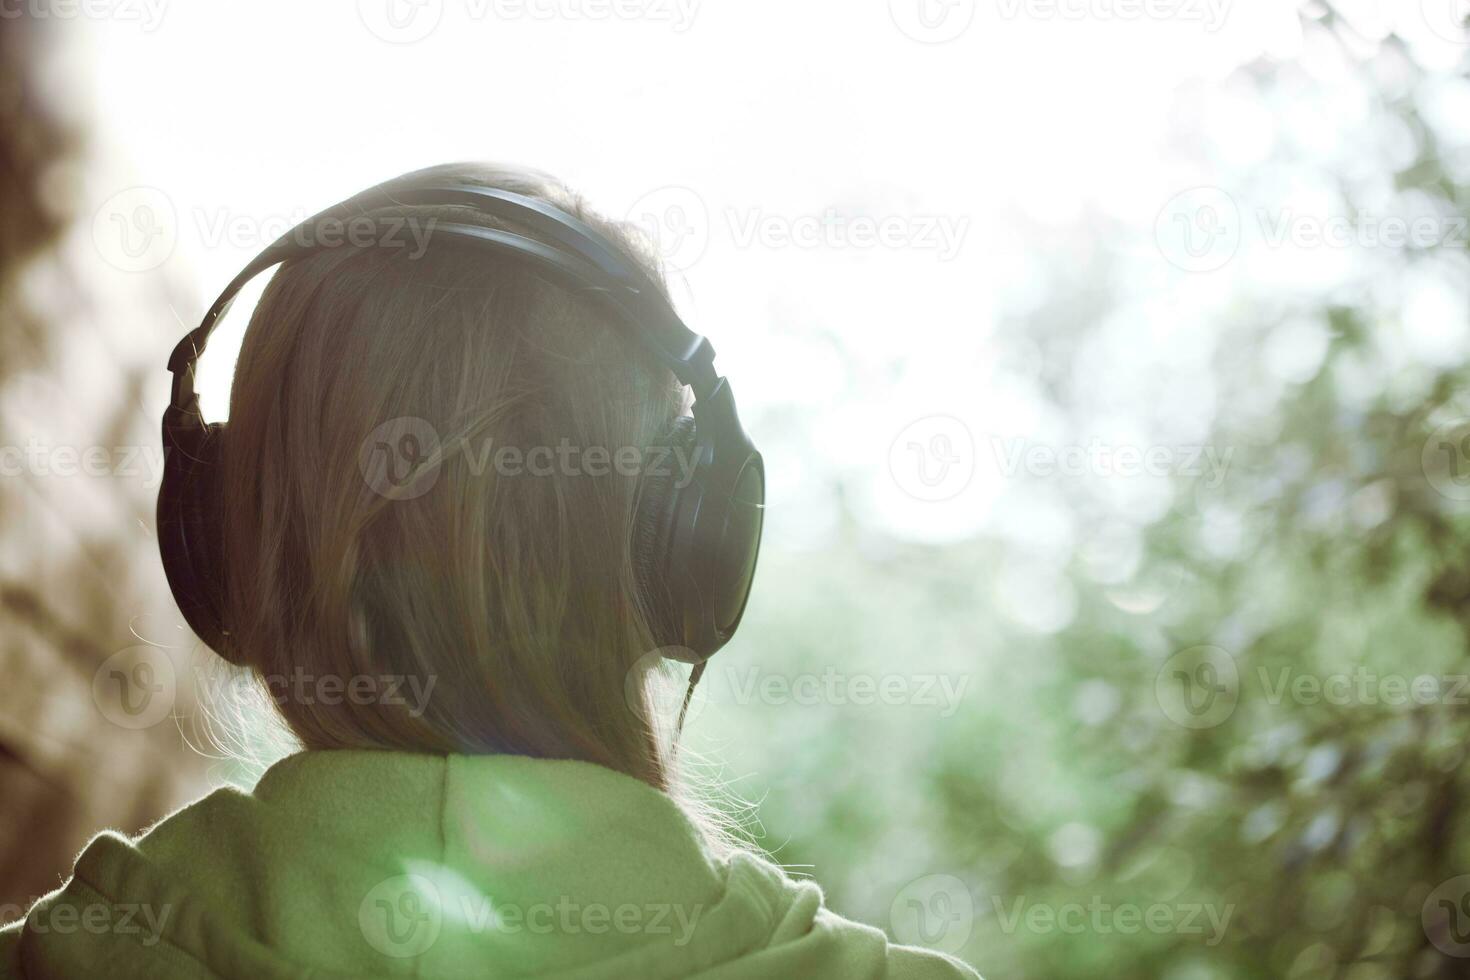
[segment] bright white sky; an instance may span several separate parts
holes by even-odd
[[[466,157],[524,163],[562,176],[606,213],[660,222],[689,232],[671,252],[688,320],[713,338],[759,437],[779,437],[780,418],[761,419],[761,407],[807,403],[827,465],[882,468],[889,444],[908,421],[939,411],[980,419],[1010,408],[972,378],[986,356],[995,306],[1025,287],[1026,255],[1041,246],[1020,236],[1017,224],[1065,227],[1090,205],[1150,229],[1164,199],[1177,190],[1162,152],[1174,90],[1196,79],[1208,85],[1261,52],[1291,57],[1301,44],[1293,3],[1264,0],[1148,0],[1161,17],[1124,16],[1142,0],[616,0],[151,0],[123,5],[140,17],[90,21],[80,74],[93,78],[98,157],[112,167],[88,189],[94,208],[133,184],[161,190],[177,228],[177,242],[158,269],[193,299],[179,314],[191,327],[211,298],[252,253],[306,214],[386,177],[427,164]],[[929,217],[958,235],[957,250],[803,246],[745,239],[751,221],[788,229],[829,210],[909,222]],[[1446,0],[1352,5],[1368,34],[1394,25],[1448,59],[1456,53]],[[874,412],[820,415],[852,373],[876,372],[901,357],[919,365],[877,394]],[[222,398],[233,350],[210,365]],[[1242,118],[1239,144],[1250,144],[1257,121]],[[843,365],[816,339],[836,337]],[[606,16],[607,9],[644,11],[643,17]],[[966,513],[984,515],[986,499],[973,499]],[[949,514],[944,536],[964,531]]]
[[[1179,0],[1176,20],[1068,19],[1026,0],[870,0],[866,3],[686,0],[617,0],[650,12],[646,19],[496,17],[519,7],[487,0],[173,0],[162,7],[156,22],[96,21],[91,63],[106,156],[131,162],[133,172],[112,179],[160,187],[174,201],[181,222],[177,258],[203,297],[230,276],[254,245],[212,241],[221,219],[275,225],[403,170],[445,160],[479,158],[523,162],[559,174],[614,215],[668,184],[694,189],[715,219],[729,207],[793,216],[851,204],[984,216],[1012,203],[1042,218],[1064,219],[1104,187],[1147,187],[1146,151],[1158,141],[1174,85],[1199,73],[1214,78],[1263,48],[1292,49],[1295,17],[1288,3],[1230,10],[1231,0]],[[946,44],[920,44],[902,31],[920,8],[967,29]],[[701,261],[688,277],[702,310],[723,297],[723,263]],[[385,10],[409,16],[410,37],[437,26],[415,43],[387,43]],[[600,0],[524,0],[532,10],[573,11]],[[716,227],[712,247],[730,244],[731,228]],[[1116,0],[1087,0],[1100,11]]]

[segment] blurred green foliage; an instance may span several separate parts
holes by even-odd
[[[1434,889],[1470,869],[1466,752],[1470,737],[1470,500],[1457,499],[1470,471],[1470,347],[1426,357],[1403,313],[1422,276],[1435,276],[1461,299],[1469,279],[1463,244],[1376,249],[1320,288],[1286,291],[1246,274],[1260,264],[1247,253],[1212,280],[1230,285],[1195,303],[1202,276],[1153,281],[1186,329],[1208,335],[1209,445],[1231,455],[1224,482],[1175,474],[1164,507],[1144,514],[1084,481],[1018,477],[1012,496],[1052,502],[1070,513],[1071,552],[1055,577],[1033,576],[1029,597],[1051,611],[1039,623],[1009,615],[995,584],[1028,559],[1026,543],[995,529],[952,544],[912,544],[870,527],[840,484],[831,497],[843,516],[831,542],[802,552],[769,541],[739,656],[767,673],[937,674],[969,682],[958,708],[753,699],[702,715],[695,731],[765,817],[763,845],[787,865],[812,867],[838,911],[903,932],[898,910],[913,879],[940,874],[962,882],[973,912],[959,915],[953,893],[929,910],[953,928],[926,938],[958,951],[990,978],[1422,978],[1470,975],[1470,960],[1444,951],[1456,941],[1423,916]],[[1239,203],[1279,201],[1302,175],[1346,213],[1392,213],[1404,201],[1428,202],[1448,222],[1467,213],[1463,186],[1470,116],[1455,129],[1425,106],[1470,105],[1462,76],[1425,70],[1395,36],[1364,42],[1331,6],[1304,14],[1308,49],[1349,69],[1364,108],[1361,130],[1394,136],[1389,157],[1348,131],[1329,159],[1309,158],[1284,126],[1267,161],[1227,188]],[[1093,236],[1115,244],[1079,263],[1057,256],[1042,307],[1005,325],[1008,337],[1040,347],[1036,395],[1083,434],[1112,378],[1083,360],[1104,324],[1134,314],[1126,230],[1099,218]],[[1222,87],[1260,105],[1312,104],[1344,86],[1294,62],[1261,62],[1237,73]],[[1053,914],[1087,903],[1165,907],[1163,929],[1139,928],[1110,912],[1071,916],[1069,929],[1013,914],[1037,905]],[[1197,728],[1170,689],[1186,676],[1219,685],[1224,709]],[[1470,929],[1470,903],[1459,902],[1456,936]],[[1470,308],[1451,310],[1458,331]],[[1220,936],[1208,924],[1229,912]]]

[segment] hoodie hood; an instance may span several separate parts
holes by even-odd
[[[526,976],[588,980],[605,977],[884,977],[893,965],[910,964],[927,976],[974,976],[943,957],[888,945],[882,933],[827,913],[814,883],[793,881],[764,859],[740,852],[722,860],[711,855],[695,826],[668,796],[633,778],[587,763],[508,756],[438,756],[383,752],[304,752],[272,766],[251,794],[222,788],[165,820],[134,842],[107,832],[94,839],[78,859],[73,879],[0,935],[0,975],[31,977],[216,977],[285,978]]]

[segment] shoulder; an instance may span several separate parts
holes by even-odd
[[[0,926],[0,980],[19,980],[22,976],[18,956],[19,940],[25,919],[23,918]]]
[[[942,952],[909,946],[890,944],[888,948],[888,976],[897,980],[953,980],[957,978],[969,978],[981,980],[979,973],[967,964]]]
[[[727,858],[727,890],[752,896],[767,909],[769,930],[764,939],[765,948],[755,955],[774,971],[770,975],[800,975],[814,977],[885,977],[894,980],[979,980],[979,973],[961,961],[937,951],[891,943],[882,930],[842,917],[826,907],[822,890],[814,881],[794,879],[764,856],[741,851]]]

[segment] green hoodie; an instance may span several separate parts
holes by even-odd
[[[881,931],[842,919],[824,908],[817,885],[791,880],[766,860],[738,852],[727,859],[712,858],[695,827],[669,797],[633,778],[590,764],[509,756],[437,756],[382,752],[302,752],[271,767],[251,794],[222,789],[174,814],[135,841],[103,832],[82,851],[70,881],[35,904],[26,918],[0,930],[0,977],[53,978],[239,977],[251,980],[389,977],[700,978],[975,978],[971,969],[943,955],[888,943]]]

